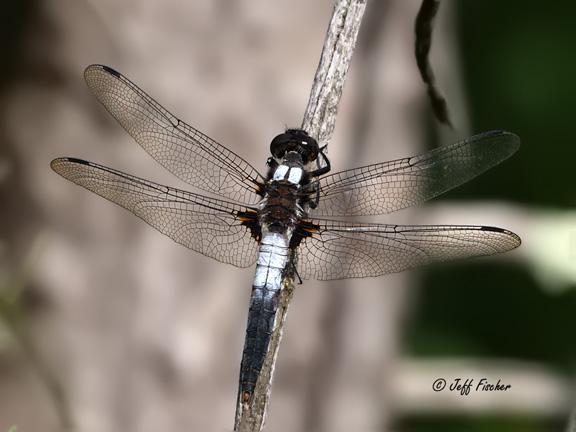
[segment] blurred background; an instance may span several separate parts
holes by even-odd
[[[252,272],[220,264],[175,244],[127,212],[55,175],[48,165],[57,156],[78,156],[176,187],[187,188],[148,157],[93,98],[83,83],[82,71],[89,63],[105,63],[124,73],[175,114],[239,154],[264,172],[270,139],[287,126],[300,125],[332,8],[332,1],[150,0],[22,0],[2,5],[0,33],[0,432],[18,424],[18,431],[141,432],[164,430],[231,431]],[[567,430],[576,366],[576,218],[573,180],[576,84],[575,2],[556,1],[553,8],[529,1],[443,1],[434,37],[432,63],[457,127],[452,131],[435,123],[413,58],[413,27],[420,0],[381,0],[369,2],[329,151],[334,171],[411,155],[490,129],[508,129],[523,138],[518,154],[475,180],[422,207],[399,212],[377,220],[405,223],[479,224],[506,227],[522,236],[522,248],[502,256],[370,279],[320,283],[309,281],[297,287],[279,356],[267,426],[268,431],[411,431],[538,432]],[[434,380],[483,379],[512,385],[507,392],[433,392]]]

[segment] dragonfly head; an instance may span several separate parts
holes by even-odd
[[[308,135],[306,131],[299,129],[287,129],[284,133],[277,135],[272,141],[270,145],[270,150],[273,156],[277,159],[282,159],[290,152],[296,152],[301,156],[303,165],[305,165],[317,159],[319,152],[319,147],[317,142],[315,139]]]

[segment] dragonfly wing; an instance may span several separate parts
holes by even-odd
[[[424,202],[470,180],[506,159],[518,149],[520,141],[516,135],[503,131],[495,131],[477,135],[454,144],[438,148],[419,156],[391,161],[340,172],[319,179],[320,199],[317,208],[310,210],[309,214],[313,217],[320,216],[356,216],[385,214]]]
[[[92,65],[87,67],[84,74],[87,85],[97,98],[121,125],[151,156],[168,170],[182,180],[202,190],[217,194],[242,203],[253,204],[260,200],[259,192],[264,179],[249,163],[223,146],[182,121],[170,113],[131,81],[113,69],[102,65]]]
[[[350,223],[323,219],[310,220],[298,251],[298,273],[302,278],[324,280],[366,277],[374,277],[384,274],[397,272],[435,262],[450,261],[463,258],[501,253],[520,246],[520,238],[512,232],[499,228],[480,226],[412,226]]]
[[[181,244],[202,254],[222,262],[241,267],[251,266],[256,260],[258,249],[258,243],[252,236],[251,231],[247,223],[255,214],[255,210],[232,203],[191,193],[151,182],[95,163],[73,158],[59,158],[52,161],[51,166],[53,170],[65,178],[127,209],[164,234]]]

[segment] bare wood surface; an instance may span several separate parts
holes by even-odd
[[[366,7],[366,0],[337,0],[327,32],[320,61],[317,70],[302,124],[302,128],[318,140],[320,146],[326,145],[331,139],[335,125],[338,106],[364,12]]]

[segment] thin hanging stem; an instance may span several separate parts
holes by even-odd
[[[415,53],[417,65],[423,81],[427,85],[428,93],[434,115],[441,123],[453,127],[448,108],[447,102],[436,84],[436,80],[430,63],[429,56],[432,43],[432,37],[434,21],[440,6],[440,0],[423,0],[422,4],[417,16],[415,24],[415,33],[416,37],[415,44]]]

